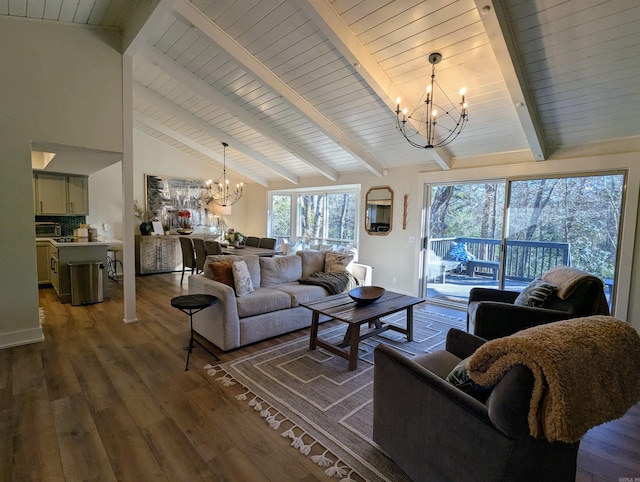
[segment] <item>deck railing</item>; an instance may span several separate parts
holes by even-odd
[[[505,279],[528,281],[537,278],[554,266],[561,265],[571,265],[570,243],[561,242],[528,241],[516,240],[507,240],[506,245],[504,273]],[[500,253],[501,241],[493,239],[461,237],[448,237],[446,238],[436,238],[429,240],[429,248],[438,256],[445,260],[450,259],[449,253],[453,242],[465,244],[466,248],[477,260],[490,261],[498,263],[500,259]]]

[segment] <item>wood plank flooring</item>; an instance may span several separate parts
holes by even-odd
[[[45,312],[45,342],[0,351],[0,481],[68,481],[91,480],[156,481],[307,481],[329,480],[322,469],[290,447],[289,442],[267,426],[247,404],[236,401],[230,391],[212,383],[202,366],[216,361],[198,346],[193,352],[189,371],[184,371],[185,352],[183,348],[188,341],[188,317],[168,304],[172,297],[186,293],[187,282],[180,288],[180,273],[136,277],[139,323],[126,325],[121,321],[123,313],[121,283],[109,282],[111,299],[103,303],[81,307],[59,304],[52,288],[40,289],[40,302]],[[577,482],[600,481],[640,480],[640,405],[636,405],[624,418],[593,429],[584,437],[579,454]],[[227,353],[207,344],[224,362],[307,333],[308,329]]]

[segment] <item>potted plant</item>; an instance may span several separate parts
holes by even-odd
[[[191,215],[190,211],[186,210],[180,210],[178,213],[178,224],[179,228],[176,230],[180,234],[190,234],[193,232],[191,219]]]
[[[229,244],[230,244],[235,247],[239,247],[245,237],[242,233],[238,232],[237,232],[233,229],[229,229],[226,235],[225,236],[225,240],[229,242]]]
[[[135,217],[141,221],[141,223],[139,227],[141,235],[149,235],[153,230],[153,225],[152,223],[155,219],[155,213],[148,208],[144,208],[139,206],[137,200],[134,200],[134,207]]]

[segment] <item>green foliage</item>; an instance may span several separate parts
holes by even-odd
[[[291,218],[291,211],[292,195],[274,195],[272,198],[271,230],[271,236],[276,237],[288,237],[292,234],[290,232]]]

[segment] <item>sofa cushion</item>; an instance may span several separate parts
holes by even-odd
[[[534,280],[526,287],[523,290],[514,301],[514,305],[534,307],[543,307],[548,299],[557,291],[557,287],[546,282],[538,278]]]
[[[237,308],[239,318],[243,318],[266,313],[291,308],[291,297],[286,293],[268,288],[256,288],[253,292],[241,297],[236,298]]]
[[[437,350],[437,351],[416,356],[411,360],[435,374],[444,380],[454,367],[459,363],[461,359],[453,354],[445,350]]]
[[[235,283],[232,270],[233,260],[229,260],[211,261],[207,260],[205,264],[204,276],[210,279],[220,282],[229,286],[235,289]]]
[[[281,291],[288,294],[291,298],[291,307],[297,307],[301,303],[306,303],[316,301],[326,297],[328,293],[322,286],[302,285],[297,282],[283,284],[270,286],[270,289]]]
[[[266,287],[272,285],[286,283],[298,280],[302,274],[302,261],[300,257],[291,254],[291,256],[263,257],[259,257],[261,282],[260,286]]]
[[[235,261],[232,263],[233,279],[234,277],[236,297],[240,297],[250,293],[254,291],[254,289],[250,275],[245,260]]]
[[[307,277],[311,276],[315,272],[320,271],[324,271],[325,263],[325,252],[320,251],[316,250],[301,250],[296,253],[302,260],[302,273],[301,277]]]
[[[336,273],[345,272],[353,260],[353,254],[345,254],[330,252],[325,252],[325,266],[324,271],[328,273]]]

